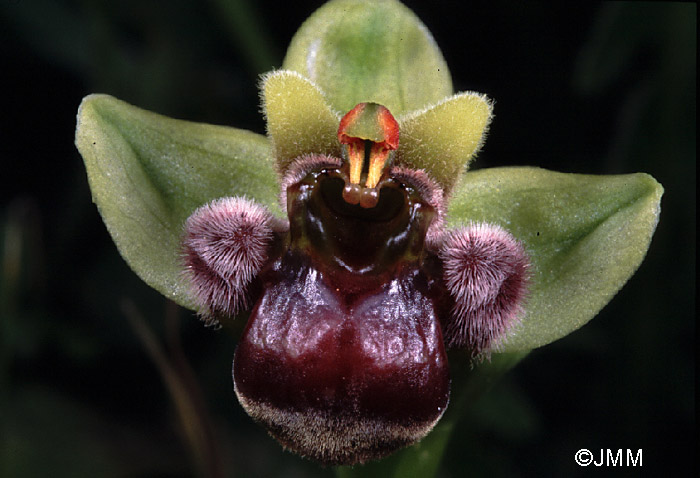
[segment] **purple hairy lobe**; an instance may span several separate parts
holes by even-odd
[[[185,226],[185,236],[183,241],[185,272],[190,282],[193,295],[205,317],[213,317],[219,314],[230,317],[250,307],[247,288],[266,262],[268,248],[273,238],[272,217],[265,208],[247,199],[246,198],[221,198],[196,210],[188,219]]]
[[[443,238],[439,255],[443,263],[445,284],[454,300],[452,316],[447,322],[444,338],[449,347],[466,347],[476,357],[488,352],[522,316],[522,305],[527,289],[529,260],[521,244],[511,235],[499,226],[479,223],[447,232]]]

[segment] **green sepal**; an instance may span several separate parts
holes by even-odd
[[[483,143],[488,126],[492,117],[492,103],[483,95],[471,92],[463,92],[452,96],[422,110],[414,112],[399,118],[400,130],[400,144],[395,162],[416,169],[425,169],[433,179],[437,181],[448,196]]]
[[[447,65],[431,34],[415,14],[398,1],[334,0],[325,4],[310,16],[296,33],[288,49],[283,65],[285,69],[294,70],[316,83],[326,95],[333,109],[345,113],[361,102],[374,102],[384,105],[396,116],[437,102],[453,93],[451,79]]]
[[[267,122],[267,133],[272,143],[279,173],[283,174],[294,159],[305,154],[326,154],[340,157],[341,153],[337,135],[340,116],[331,109],[326,100],[323,92],[312,82],[294,71],[280,70],[264,75],[261,84],[261,94],[264,112]]]
[[[567,335],[592,319],[612,298],[636,270],[645,256],[658,221],[663,187],[649,175],[640,173],[627,175],[599,176],[558,173],[531,167],[480,169],[466,174],[456,189],[448,210],[448,226],[454,226],[474,221],[501,225],[522,242],[531,259],[531,283],[523,320],[507,338],[500,352],[514,352],[528,350],[545,345]]]
[[[180,244],[184,222],[194,209],[216,198],[226,196],[246,196],[267,206],[274,214],[281,216],[274,163],[269,142],[264,136],[240,129],[175,120],[137,108],[107,95],[90,95],[82,101],[77,118],[76,144],[84,160],[93,199],[120,253],[134,271],[148,284],[176,303],[191,309],[194,305],[182,276]]]

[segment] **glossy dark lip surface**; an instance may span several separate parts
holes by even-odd
[[[290,221],[290,247],[259,275],[263,291],[254,307],[234,358],[233,373],[235,390],[242,405],[252,417],[266,425],[268,431],[287,448],[327,464],[354,464],[376,459],[423,437],[441,417],[449,400],[449,369],[430,279],[421,268],[425,233],[435,211],[421,200],[413,188],[386,177],[382,182],[379,204],[371,209],[345,203],[342,198],[344,175],[341,169],[326,169],[311,172],[289,188],[287,197]]]
[[[380,203],[372,209],[346,203],[342,198],[342,186],[346,176],[341,169],[324,170],[311,172],[300,181],[287,189],[287,202],[289,212],[291,247],[305,249],[307,254],[321,260],[316,262],[318,267],[333,275],[339,270],[364,274],[364,279],[388,280],[395,272],[393,265],[410,261],[417,267],[423,255],[424,241],[428,225],[435,215],[435,209],[422,201],[414,189],[390,178],[385,178],[380,184]]]
[[[245,372],[246,382],[255,382],[255,388],[246,391],[249,397],[256,394],[276,398],[266,400],[272,405],[302,409],[316,406],[337,411],[352,409],[370,408],[390,420],[403,420],[407,411],[412,411],[411,417],[421,421],[434,414],[432,407],[421,411],[406,402],[398,391],[404,387],[415,388],[414,398],[431,396],[435,391],[430,387],[432,367],[446,368],[446,362],[440,353],[441,334],[429,300],[417,287],[423,278],[414,273],[393,281],[376,291],[356,296],[349,302],[342,293],[327,286],[318,272],[309,268],[297,269],[292,279],[283,281],[268,289],[253,311],[237,354],[250,353],[260,363],[255,372]],[[362,391],[371,389],[372,393],[364,396]],[[394,381],[385,383],[384,379],[390,377]]]
[[[342,443],[348,427],[362,427],[363,423],[380,423],[384,428],[365,430],[364,440],[349,448],[350,461],[376,458],[374,447],[396,441],[397,427],[405,436],[400,441],[402,446],[422,436],[441,416],[447,405],[449,394],[449,372],[440,328],[421,273],[414,271],[386,284],[380,289],[349,297],[327,285],[318,271],[294,263],[296,259],[288,257],[275,272],[288,278],[267,289],[253,311],[234,359],[234,382],[238,396],[251,415],[264,423],[277,438],[285,438],[287,446],[307,455],[311,452],[295,445],[307,433],[317,434],[320,441]],[[296,413],[317,417],[333,417],[320,423],[317,430],[289,430],[280,424]],[[255,413],[262,407],[275,410],[277,414],[273,417]],[[327,456],[313,455],[320,461],[334,461]]]

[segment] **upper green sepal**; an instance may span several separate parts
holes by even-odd
[[[612,298],[637,269],[646,254],[659,217],[663,187],[650,176],[642,173],[610,176],[597,176],[559,173],[531,167],[480,169],[466,174],[455,191],[448,210],[448,224],[453,226],[471,221],[481,221],[501,225],[522,242],[531,259],[531,285],[525,306],[525,317],[506,339],[501,351],[512,352],[532,349],[552,342],[579,328],[595,316]]]
[[[365,0],[334,0],[325,4],[309,17],[293,37],[283,64],[283,68],[296,71],[316,83],[326,95],[333,110],[345,113],[359,103],[372,102],[386,106],[395,116],[433,104],[452,94],[451,77],[444,59],[430,32],[413,12],[396,0],[369,1]]]
[[[244,195],[265,205],[276,214],[281,216],[274,163],[269,142],[264,136],[243,130],[172,119],[137,108],[107,95],[89,95],[81,103],[77,117],[76,144],[84,160],[93,199],[121,254],[133,270],[147,283],[170,299],[187,308],[194,308],[187,284],[183,283],[180,245],[183,223],[195,208],[219,197]]]

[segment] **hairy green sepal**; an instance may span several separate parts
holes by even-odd
[[[448,211],[448,225],[453,226],[472,221],[482,221],[501,225],[522,241],[532,261],[532,281],[522,323],[508,338],[502,350],[508,352],[528,350],[550,343],[579,328],[595,316],[612,298],[636,270],[645,256],[659,218],[662,187],[651,176],[644,174],[601,176],[566,174],[529,167],[483,169],[466,174],[456,190]]]
[[[281,216],[277,201],[278,189],[271,149],[268,140],[263,136],[239,129],[180,121],[142,110],[107,95],[90,95],[83,100],[77,116],[76,144],[84,160],[94,201],[120,253],[134,271],[149,285],[184,307],[193,308],[194,304],[182,279],[182,265],[180,261],[180,242],[184,220],[199,206],[219,197],[244,195],[262,203]]]

